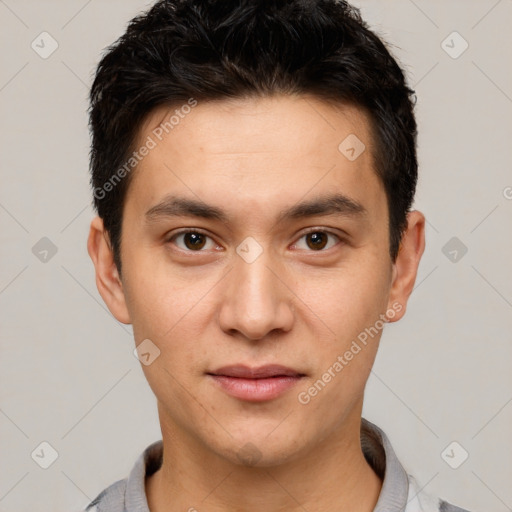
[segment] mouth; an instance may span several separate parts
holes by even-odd
[[[296,385],[300,380],[306,376],[305,374],[290,368],[279,365],[267,365],[253,368],[242,365],[232,365],[223,367],[207,374],[213,381],[218,386],[229,395],[244,401],[259,402],[275,399]]]

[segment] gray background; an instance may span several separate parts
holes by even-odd
[[[132,353],[134,343],[130,327],[118,323],[106,309],[95,287],[93,267],[85,248],[91,212],[88,178],[87,92],[102,49],[120,36],[129,20],[150,3],[138,0],[41,1],[0,0],[2,61],[0,83],[2,137],[0,207],[0,318],[1,340],[0,377],[0,512],[79,510],[109,484],[127,476],[140,451],[160,437],[155,400]],[[512,137],[512,0],[447,1],[356,1],[370,25],[392,44],[393,51],[407,71],[418,98],[420,177],[415,207],[427,214],[427,246],[405,319],[386,327],[376,365],[368,383],[364,415],[387,432],[404,466],[426,490],[474,511],[512,511],[512,369],[512,267],[512,181],[510,144]],[[46,469],[39,467],[52,461],[44,440],[55,449],[59,457]],[[40,57],[52,44],[45,31],[59,44],[53,55]],[[470,457],[455,470],[451,466],[461,462],[465,449]],[[442,452],[454,440],[459,443],[443,457]]]

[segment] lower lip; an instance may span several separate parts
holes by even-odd
[[[258,402],[270,400],[276,398],[297,384],[302,377],[286,376],[279,376],[268,378],[253,379],[232,377],[219,375],[210,375],[225,392],[233,397],[248,401]]]

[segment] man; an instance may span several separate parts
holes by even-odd
[[[157,399],[162,438],[142,453],[128,479],[111,484],[86,509],[109,512],[242,511],[458,511],[463,510],[424,493],[400,465],[387,438],[378,427],[361,418],[364,392],[385,323],[398,321],[405,313],[424,246],[424,215],[411,209],[417,180],[416,129],[410,90],[397,63],[352,7],[341,1],[222,1],[175,0],[158,2],[144,15],[136,18],[100,62],[91,92],[92,182],[98,216],[92,221],[87,248],[95,266],[98,290],[115,318],[133,326],[136,348],[146,377]]]

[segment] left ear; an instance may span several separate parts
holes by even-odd
[[[394,322],[402,318],[405,313],[408,299],[413,289],[417,274],[418,267],[425,248],[425,217],[420,211],[412,211],[407,214],[408,225],[406,231],[403,233],[397,257],[393,267],[393,274],[390,293],[388,301],[388,310],[395,310],[395,316],[389,318],[388,322]]]

